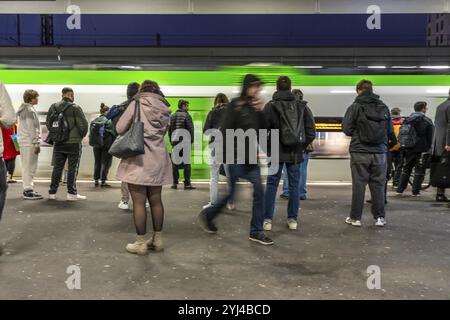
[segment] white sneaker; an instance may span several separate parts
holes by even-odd
[[[296,220],[292,219],[288,219],[287,224],[289,229],[292,230],[297,230],[298,224]]]
[[[386,222],[384,218],[383,217],[379,217],[375,222],[375,226],[382,227],[384,227],[386,224]]]
[[[150,205],[148,201],[146,201],[145,208],[148,209],[150,208]]]
[[[48,199],[51,200],[56,200],[56,194],[49,194]]]
[[[122,210],[129,210],[129,206],[128,202],[122,201],[120,201],[119,205],[118,203],[118,208]]]
[[[352,225],[352,226],[361,227],[362,225],[360,220],[356,220],[352,219],[349,217],[347,217],[345,221],[345,223]]]
[[[231,211],[235,210],[235,206],[233,202],[228,202],[226,206],[229,211]]]
[[[208,202],[207,204],[202,207],[202,209],[206,209],[212,206],[211,202]]]
[[[263,223],[263,230],[266,231],[271,231],[272,229],[272,220],[268,219],[265,219]]]
[[[79,194],[67,194],[67,201],[73,201],[84,200],[88,197],[84,196],[83,196]]]

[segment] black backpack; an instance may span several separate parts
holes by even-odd
[[[49,126],[48,131],[48,135],[45,141],[49,144],[56,144],[65,142],[69,139],[70,129],[67,121],[64,115],[65,111],[73,104],[68,104],[60,111],[56,111],[56,107],[50,116],[48,126]]]
[[[95,119],[90,123],[89,134],[89,145],[95,147],[100,147],[104,146],[105,142],[105,130],[106,122],[99,119],[101,118],[99,117]]]
[[[297,147],[305,143],[306,139],[305,138],[304,117],[305,109],[303,103],[300,107],[300,102],[296,101],[289,104],[288,108],[283,108],[280,114],[280,141],[284,146],[291,147]],[[298,122],[294,121],[297,120]]]
[[[398,141],[400,144],[400,148],[410,149],[415,147],[417,143],[418,139],[417,130],[416,132],[415,125],[415,120],[418,118],[411,120],[407,118],[403,123],[400,128],[399,130]]]
[[[365,144],[381,144],[387,142],[387,124],[388,118],[386,112],[386,106],[382,104],[370,104],[368,105],[361,105],[359,109],[359,114],[357,118],[357,125],[360,141]]]

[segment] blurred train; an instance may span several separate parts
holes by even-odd
[[[171,105],[172,110],[176,110],[178,99],[190,100],[190,112],[197,128],[196,143],[193,152],[193,179],[208,179],[208,169],[205,159],[207,145],[206,140],[201,134],[201,128],[208,112],[211,108],[214,96],[221,91],[231,98],[240,93],[240,80],[245,73],[251,72],[259,75],[265,83],[262,95],[268,102],[275,90],[275,81],[279,75],[287,75],[291,77],[294,88],[300,88],[315,116],[318,130],[313,157],[310,163],[309,179],[313,181],[351,181],[347,148],[349,141],[340,130],[340,121],[347,107],[353,102],[355,95],[355,84],[362,78],[373,80],[376,92],[389,107],[399,107],[404,115],[411,113],[415,101],[427,101],[429,108],[428,115],[434,119],[435,107],[446,99],[450,86],[450,74],[375,74],[358,72],[341,74],[311,73],[301,68],[276,66],[278,67],[224,67],[211,70],[150,70],[146,71],[100,70],[26,70],[0,69],[0,79],[6,86],[12,98],[15,109],[20,106],[24,90],[32,88],[40,93],[39,103],[37,107],[42,125],[43,137],[46,133],[45,116],[51,104],[59,100],[61,89],[65,86],[71,86],[75,92],[75,102],[82,107],[89,121],[98,115],[99,107],[102,102],[110,106],[126,100],[126,85],[133,81],[140,82],[146,79],[157,80]],[[88,179],[92,177],[94,159],[91,148],[85,138],[82,158],[79,171],[81,179]],[[51,146],[43,147],[39,162],[38,177],[49,178],[51,171]],[[114,180],[118,160],[115,158],[109,179]],[[18,161],[16,175],[20,175],[20,161]]]

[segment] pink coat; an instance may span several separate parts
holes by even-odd
[[[144,92],[139,94],[141,120],[144,124],[144,132],[145,154],[121,160],[117,173],[117,179],[124,182],[132,184],[150,186],[160,186],[172,183],[172,167],[171,160],[164,141],[164,136],[167,131],[170,120],[170,109],[163,101],[162,97],[153,93]],[[135,108],[135,103],[133,100],[117,123],[116,130],[119,135],[125,133],[129,128],[133,120],[133,115]]]

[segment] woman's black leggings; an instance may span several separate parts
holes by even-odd
[[[148,198],[151,210],[153,229],[156,232],[162,231],[164,216],[164,209],[161,196],[162,186],[149,186],[135,185],[129,183],[128,186],[133,202],[134,218],[137,235],[145,235],[147,230],[147,217],[145,205]]]

